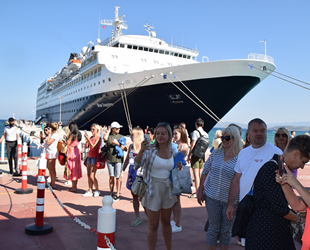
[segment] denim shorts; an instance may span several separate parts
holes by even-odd
[[[88,157],[87,160],[87,164],[94,165],[96,164],[97,158],[95,157]]]
[[[119,178],[120,174],[121,174],[122,168],[123,163],[117,162],[107,162],[108,172],[109,170],[109,174],[110,178],[112,176],[116,178]]]

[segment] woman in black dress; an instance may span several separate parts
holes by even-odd
[[[254,201],[256,209],[250,220],[247,228],[245,249],[250,250],[269,250],[293,250],[295,247],[292,236],[291,237],[290,226],[291,220],[296,221],[299,219],[297,215],[290,210],[282,189],[281,185],[275,182],[276,170],[279,170],[278,161],[278,155],[274,155],[273,160],[266,163],[263,166],[259,171],[254,182]]]

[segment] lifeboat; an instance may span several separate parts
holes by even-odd
[[[73,72],[80,69],[81,65],[81,60],[79,60],[71,59],[68,64],[68,69],[72,71]]]

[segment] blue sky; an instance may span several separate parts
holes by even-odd
[[[1,90],[0,107],[0,119],[6,119],[14,113],[16,118],[25,117],[32,120],[36,100],[37,86],[65,65],[71,52],[79,52],[90,40],[96,42],[98,32],[99,10],[101,19],[112,19],[114,15],[114,5],[120,6],[120,15],[127,15],[124,19],[129,27],[123,34],[132,34],[147,35],[143,26],[146,22],[154,27],[158,37],[175,44],[197,49],[200,53],[198,60],[205,56],[209,57],[210,61],[230,59],[246,59],[249,53],[264,53],[263,45],[258,42],[267,39],[267,54],[275,59],[277,71],[304,81],[310,83],[309,67],[310,43],[309,27],[310,23],[310,0],[285,1],[274,0],[246,1],[237,0],[197,1],[199,0],[185,1],[160,0],[156,1],[128,0],[119,1],[93,0],[86,1],[80,0],[46,1],[32,0],[28,1],[18,0],[16,1],[1,1],[0,30],[1,34],[0,45],[0,86]],[[238,103],[222,120],[226,121],[244,123],[255,117],[260,117],[268,123],[310,122],[308,104],[309,91],[273,77],[269,76]],[[107,26],[107,30],[101,29],[101,41],[110,36],[111,28]],[[217,94],[220,100],[225,101],[225,90],[219,90]]]

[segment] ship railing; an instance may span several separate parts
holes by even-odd
[[[257,60],[265,61],[270,62],[274,64],[274,58],[273,58],[270,56],[263,54],[251,53],[249,54],[248,55],[248,59]]]
[[[118,40],[118,39],[114,37],[112,38],[110,37],[104,40],[104,41],[100,43],[100,45],[105,46],[111,46],[115,43],[114,42]]]
[[[82,67],[81,66],[80,73],[86,72],[85,71],[94,65],[97,64],[98,60],[99,59],[96,59],[86,65]]]
[[[167,43],[169,47],[171,47],[187,51],[197,54],[198,54],[198,51],[196,50],[181,46],[173,44]]]

